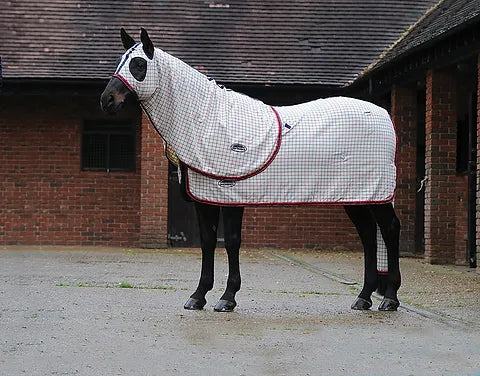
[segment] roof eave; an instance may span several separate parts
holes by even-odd
[[[478,23],[480,20],[480,14],[462,23],[451,29],[450,29],[423,43],[413,47],[398,55],[393,58],[388,60],[389,55],[396,45],[409,34],[405,34],[383,53],[382,53],[378,59],[363,70],[359,75],[351,84],[355,83],[358,81],[362,81],[381,69],[386,69],[397,62],[414,54],[419,51],[424,50],[453,35],[467,29],[474,24]],[[409,33],[414,29],[410,28]],[[438,7],[439,3],[435,8]],[[433,8],[429,13],[433,10]]]

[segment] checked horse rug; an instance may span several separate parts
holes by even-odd
[[[127,51],[114,76],[118,77],[135,93],[155,128],[187,168],[185,179],[188,193],[197,201],[219,205],[351,204],[386,203],[393,200],[396,183],[396,137],[393,124],[386,110],[371,103],[355,99],[342,97],[327,98],[293,106],[273,107],[242,94],[227,89],[185,63],[162,50],[156,49],[148,69],[141,77],[133,74],[136,59],[142,59],[141,45],[137,44]]]
[[[313,204],[343,204],[384,203],[393,200],[396,183],[395,155],[396,151],[396,136],[392,122],[387,112],[383,109],[370,103],[350,98],[335,97],[292,106],[271,108],[271,110],[279,120],[281,128],[279,150],[272,161],[259,173],[245,179],[213,178],[201,172],[189,169],[186,177],[187,191],[196,201],[225,205],[262,205]],[[233,143],[248,150],[249,145],[234,139]],[[238,150],[230,152],[238,154]]]

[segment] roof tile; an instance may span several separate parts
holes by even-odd
[[[301,0],[285,1],[237,0],[208,1],[110,0],[12,0],[4,3],[0,18],[0,54],[3,60],[3,74],[5,78],[76,78],[105,79],[113,72],[116,59],[122,52],[118,28],[123,27],[136,36],[141,26],[146,28],[157,46],[195,66],[199,67],[219,81],[231,83],[310,84],[342,86],[352,81],[411,25],[417,21],[437,0],[367,0],[359,2],[355,0],[317,1]]]

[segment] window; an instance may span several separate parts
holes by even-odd
[[[135,171],[135,125],[131,122],[111,122],[89,121],[84,124],[82,135],[82,151],[81,166],[82,170],[93,171]]]

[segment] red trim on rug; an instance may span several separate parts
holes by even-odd
[[[191,192],[189,183],[188,174],[188,167],[186,171],[186,176],[182,176],[182,179],[185,179],[186,185],[186,191],[190,198],[195,201],[201,203],[217,206],[249,207],[257,207],[261,206],[265,207],[272,206],[270,207],[279,206],[333,206],[356,205],[381,204],[385,204],[390,203],[394,200],[395,194],[395,189],[391,197],[387,198],[386,200],[374,201],[347,201],[343,202],[338,201],[332,202],[274,202],[250,203],[232,202],[220,202],[205,200],[197,197]]]
[[[394,198],[395,197],[398,184],[398,158],[398,153],[399,145],[398,147],[399,140],[395,123],[391,117],[390,115],[390,119],[392,123],[395,136],[396,143],[395,146],[394,163],[396,170],[396,177],[395,182],[396,182],[394,190],[392,197],[392,202]]]

